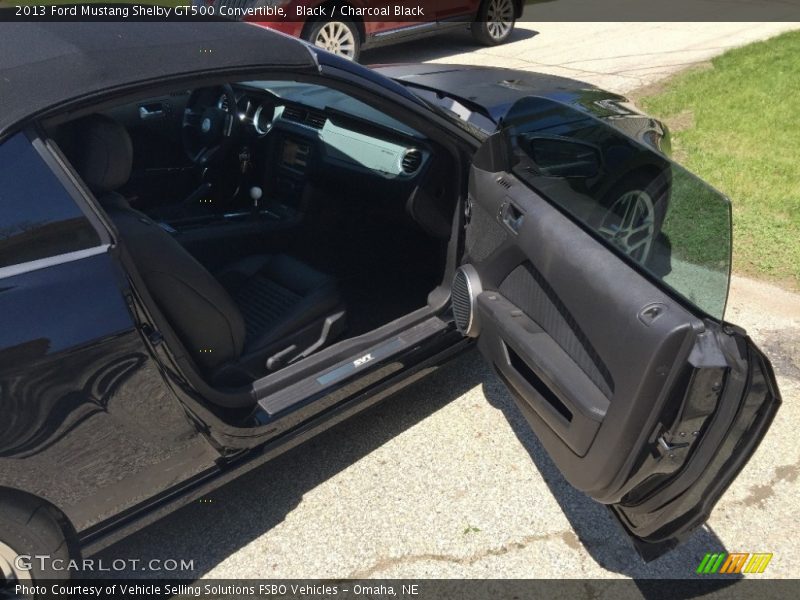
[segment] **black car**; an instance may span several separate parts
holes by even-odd
[[[93,553],[383,399],[477,343],[567,481],[614,513],[645,560],[666,552],[700,525],[762,440],[781,402],[770,364],[741,329],[723,320],[729,282],[731,237],[729,201],[670,160],[666,128],[616,96],[579,82],[525,72],[409,64],[370,70],[293,39],[244,23],[4,25],[0,38],[0,568],[6,581],[68,576],[53,561]],[[49,556],[27,568],[18,555]]]

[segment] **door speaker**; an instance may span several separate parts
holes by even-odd
[[[463,335],[470,337],[477,337],[479,330],[479,324],[477,318],[476,307],[477,297],[483,291],[479,276],[475,268],[470,264],[459,266],[453,280],[451,293],[454,317],[457,328]]]

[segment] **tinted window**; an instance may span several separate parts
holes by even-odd
[[[657,123],[647,118],[619,121],[620,129],[572,108],[544,98],[526,98],[514,105],[504,122],[511,139],[515,162],[514,174],[586,226],[613,250],[627,257],[711,316],[722,318],[728,291],[731,249],[730,204],[724,196],[675,163],[638,141],[663,135]]]
[[[84,249],[99,245],[100,241],[97,233],[53,173],[23,134],[18,134],[0,145],[0,267],[22,263]]]

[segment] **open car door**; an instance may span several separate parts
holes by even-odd
[[[462,333],[478,338],[479,348],[513,396],[534,432],[568,481],[591,498],[610,507],[646,561],[671,549],[702,523],[763,438],[781,401],[770,363],[741,329],[722,321],[728,292],[731,248],[730,204],[722,195],[655,150],[622,133],[622,129],[552,100],[533,97],[515,103],[501,127],[474,156],[466,212],[464,258],[453,283],[453,310]]]

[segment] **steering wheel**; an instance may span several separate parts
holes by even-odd
[[[188,100],[183,114],[182,127],[182,139],[185,152],[191,161],[200,166],[206,166],[223,158],[234,138],[236,100],[232,87],[227,84],[217,86],[200,88],[193,91]]]

